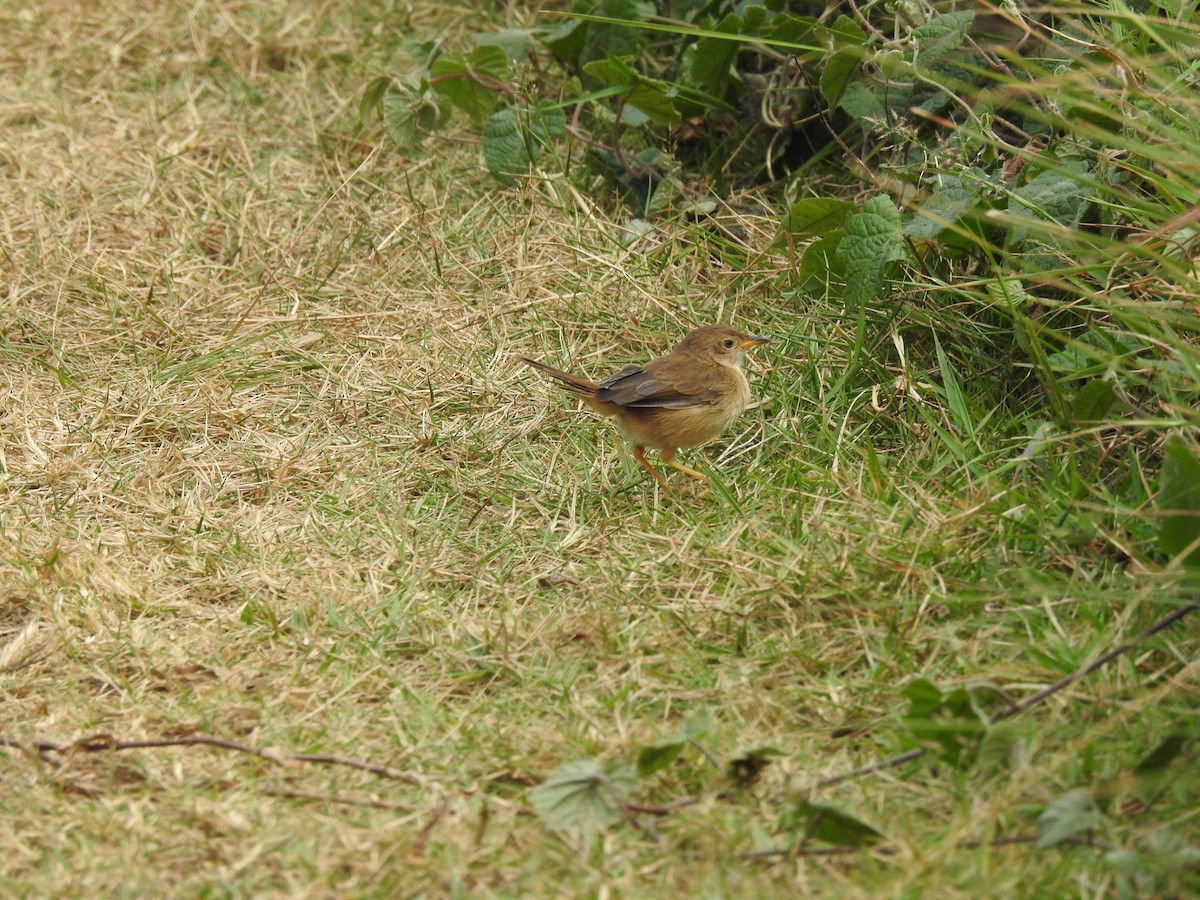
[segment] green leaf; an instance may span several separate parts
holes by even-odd
[[[804,198],[792,204],[783,223],[784,228],[793,235],[802,236],[810,234],[821,235],[833,229],[840,228],[849,214],[854,209],[854,205],[848,202],[830,198]]]
[[[847,299],[852,306],[860,306],[876,298],[882,289],[888,263],[905,255],[900,212],[887,195],[877,195],[867,200],[862,209],[848,217],[844,235],[838,247],[838,255],[845,261],[847,273]]]
[[[562,135],[565,131],[565,116],[561,110],[551,105],[544,105],[535,110],[501,109],[491,116],[484,125],[484,158],[490,174],[500,183],[510,187],[516,183],[513,176],[527,172],[537,155],[538,149],[549,144],[551,137]]]
[[[909,682],[900,692],[901,696],[909,701],[908,718],[927,718],[941,707],[943,696],[942,691],[930,681],[922,678],[917,678]]]
[[[916,48],[917,57],[915,61],[927,66],[939,60],[948,53],[962,46],[974,20],[974,13],[970,10],[937,15],[930,21],[914,29],[909,38],[911,45]]]
[[[1054,232],[1037,222],[1050,223],[1071,229],[1079,225],[1092,202],[1095,189],[1087,172],[1066,170],[1062,171],[1045,171],[1014,191],[1008,201],[1007,210],[1011,216],[1032,221],[1027,225],[1017,221],[1010,223],[1010,239],[1016,246],[1038,237],[1045,241],[1048,235],[1052,241]]]
[[[1117,399],[1111,382],[1103,379],[1095,379],[1083,385],[1076,395],[1071,408],[1071,422],[1080,425],[1101,423]]]
[[[800,825],[804,825],[804,839],[809,840],[818,840],[832,845],[859,848],[871,846],[885,840],[885,836],[875,828],[836,806],[816,803],[806,800],[798,800],[792,807],[788,818],[791,828],[798,830]]]
[[[1162,552],[1171,557],[1188,554],[1179,561],[1183,566],[1200,567],[1200,481],[1200,460],[1180,435],[1171,435],[1166,441],[1164,462],[1157,502],[1157,512],[1160,518],[1158,545]]]
[[[861,53],[857,50],[843,50],[832,54],[827,60],[822,68],[819,83],[820,89],[830,109],[837,109],[849,81],[856,70]]]
[[[391,79],[387,76],[379,76],[369,81],[360,98],[359,105],[359,120],[364,123],[372,119],[376,115],[382,115],[382,101],[391,83]]]
[[[430,91],[425,80],[411,73],[396,80],[383,97],[382,115],[385,128],[393,141],[400,147],[410,148],[435,127],[441,112],[434,93]]]
[[[886,114],[885,105],[871,88],[859,81],[854,81],[846,84],[837,104],[856,120],[861,123],[865,120],[870,119],[880,120],[885,118]]]
[[[624,809],[636,786],[636,776],[632,768],[621,764],[605,767],[592,760],[580,760],[564,764],[554,771],[545,781],[530,792],[530,803],[545,825],[553,830],[566,833],[588,834],[600,831],[621,821],[624,815]]]
[[[637,762],[637,772],[639,777],[644,777],[658,771],[671,763],[688,743],[696,740],[707,732],[711,725],[711,715],[706,709],[694,715],[673,735],[652,741],[642,746],[639,750]]]
[[[659,125],[672,126],[680,121],[681,115],[673,104],[678,89],[672,84],[639,75],[625,60],[613,58],[591,61],[583,67],[586,72],[610,87],[625,86],[624,105],[641,113],[648,119]]]
[[[469,116],[477,124],[482,124],[495,108],[501,86],[507,76],[508,58],[499,46],[477,46],[468,60],[458,53],[447,53],[440,56],[431,66],[429,78],[436,90]]]
[[[490,173],[499,183],[512,187],[516,182],[512,175],[528,172],[530,157],[524,134],[516,111],[511,108],[504,108],[493,114],[486,122],[484,128],[484,152],[485,162]]]
[[[915,238],[933,240],[949,225],[957,221],[970,211],[978,199],[977,195],[963,185],[960,179],[954,178],[942,183],[923,204],[905,230],[905,234]]]
[[[701,38],[685,50],[683,61],[684,82],[707,93],[720,97],[724,96],[731,74],[732,65],[739,48],[738,42],[714,38]],[[740,34],[743,22],[740,16],[730,13],[714,26],[713,31],[730,34]]]
[[[1167,736],[1157,747],[1141,760],[1134,770],[1135,774],[1142,776],[1158,774],[1167,769],[1176,758],[1181,754],[1187,743],[1188,739],[1184,734],[1175,733]]]
[[[1038,817],[1036,848],[1043,849],[1054,846],[1069,838],[1094,827],[1102,821],[1103,817],[1095,803],[1089,788],[1077,788],[1066,792],[1054,799]]]
[[[1007,772],[1013,768],[1021,748],[1021,742],[1018,733],[1010,723],[1000,722],[987,728],[980,743],[976,757],[976,763],[981,773],[992,775]]]
[[[844,236],[842,230],[834,229],[808,244],[797,268],[796,277],[797,284],[802,290],[813,291],[822,289],[828,292],[835,289],[835,281],[841,280],[845,273],[845,267],[838,250],[840,243]]]
[[[571,18],[555,28],[544,37],[543,42],[553,55],[560,61],[572,66],[576,65],[584,46],[588,25],[586,21]]]
[[[526,29],[504,29],[497,32],[477,33],[473,35],[474,42],[479,46],[495,46],[503,51],[508,62],[516,62],[526,59],[529,55],[533,41],[533,31]]]
[[[943,388],[953,423],[961,434],[973,437],[975,433],[974,421],[957,375],[942,347],[936,332],[934,332],[935,351],[943,384]]]

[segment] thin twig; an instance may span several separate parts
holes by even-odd
[[[851,855],[869,850],[882,855],[892,855],[898,852],[898,847],[890,844],[882,844],[869,847],[857,847],[843,845],[819,848],[805,848],[797,846],[745,853],[738,857],[744,860],[767,860],[830,856]],[[1034,843],[1038,840],[1038,835],[1019,835],[988,840],[965,840],[957,842],[955,846],[960,849],[969,849],[983,846],[996,847]],[[1085,846],[1105,850],[1111,849],[1089,837],[1066,837],[1055,845]]]
[[[328,755],[298,754],[282,754],[217,737],[197,734],[184,737],[122,741],[109,734],[99,733],[65,743],[38,741],[26,746],[12,739],[0,737],[0,746],[8,746],[23,750],[30,746],[40,754],[50,753],[61,754],[76,752],[93,753],[97,752],[193,746],[209,746],[254,756],[275,763],[307,763],[348,767],[368,772],[387,779],[400,781],[416,786],[425,786],[426,780],[420,776],[381,765],[357,759]]]
[[[1088,665],[1013,706],[992,718],[991,724],[1011,717],[1033,706],[1100,668],[1112,660],[1125,653],[1144,640],[1172,625],[1190,613],[1200,609],[1200,603],[1191,603],[1181,607],[1154,623],[1131,640],[1115,648]]]
[[[292,799],[296,799],[372,808],[393,811],[412,813],[417,812],[420,808],[409,804],[405,804],[371,798],[365,798],[281,788],[277,789],[268,788],[263,791],[265,795]]]

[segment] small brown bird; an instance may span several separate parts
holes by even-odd
[[[705,475],[675,461],[677,449],[699,445],[712,440],[729,428],[751,400],[749,385],[740,365],[746,350],[770,341],[766,337],[743,334],[727,326],[711,325],[694,330],[667,354],[640,365],[629,365],[597,384],[522,356],[524,362],[548,374],[602,415],[614,417],[621,434],[632,443],[633,456],[667,490],[667,481],[651,466],[645,455],[646,447],[657,449],[666,464],[697,479],[706,480]]]

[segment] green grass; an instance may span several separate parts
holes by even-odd
[[[0,294],[0,704],[0,782],[0,887],[16,896],[171,894],[217,896],[497,895],[1108,896],[1127,890],[1178,896],[1195,888],[1195,869],[1159,861],[1127,876],[1099,848],[988,843],[1035,833],[1037,816],[1055,796],[1126,774],[1170,732],[1194,733],[1197,681],[1194,629],[1187,621],[1012,721],[1010,752],[991,770],[924,760],[821,788],[818,781],[912,748],[901,689],[918,677],[949,690],[989,685],[1014,702],[1067,675],[1193,595],[1154,552],[1144,507],[1153,491],[1162,419],[1188,420],[1185,354],[1168,373],[1128,362],[1139,388],[1165,379],[1178,399],[1114,452],[1113,432],[1038,433],[1048,414],[1031,403],[1040,374],[996,353],[997,322],[978,312],[980,290],[901,285],[904,305],[871,308],[863,334],[841,307],[799,293],[770,217],[743,217],[753,256],[733,255],[699,227],[667,222],[629,246],[617,221],[555,172],[506,191],[489,182],[470,131],[453,131],[414,161],[353,137],[353,111],[371,30],[484,27],[471,10],[414,10],[408,26],[375,9],[317,10],[307,4],[118,11],[56,3],[0,8],[10,46],[0,90]],[[531,355],[593,375],[662,352],[690,328],[714,320],[776,336],[748,365],[758,405],[719,444],[683,455],[723,486],[713,493],[684,482],[665,496],[626,454],[612,426],[580,410],[516,361]],[[698,798],[666,816],[635,815],[584,844],[550,832],[532,811],[529,791],[570,760],[634,763],[640,747],[707,711],[712,727],[670,766],[639,781],[633,800],[651,806]],[[1122,793],[1094,835],[1103,846],[1139,849],[1162,828],[1197,843],[1193,746],[1134,813]],[[792,845],[791,806],[808,797],[849,810],[888,836],[887,850],[788,859],[753,854]],[[205,746],[45,754],[19,749],[102,734],[126,741],[206,734],[277,755],[312,754],[364,760],[414,775],[416,785],[339,765],[286,762]],[[779,751],[753,788],[733,791],[721,768],[741,753],[768,746]],[[1178,323],[1155,317],[1165,344],[1194,350],[1194,305]]]

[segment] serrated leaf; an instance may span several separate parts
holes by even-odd
[[[1147,856],[1155,869],[1195,866],[1200,863],[1200,849],[1188,843],[1185,839],[1169,828],[1162,827],[1147,835],[1143,842]]]
[[[1019,735],[1012,725],[1002,722],[987,728],[980,743],[976,757],[976,764],[982,773],[991,775],[1005,772],[1013,768],[1021,743]]]
[[[1045,849],[1094,827],[1102,821],[1103,817],[1088,788],[1077,788],[1066,792],[1055,798],[1038,817],[1036,848]]]
[[[836,806],[816,803],[806,800],[798,800],[790,810],[793,827],[804,825],[803,834],[806,839],[822,841],[835,846],[858,847],[869,847],[885,839],[884,835],[872,826]]]
[[[820,235],[841,227],[847,217],[854,207],[851,203],[831,198],[804,198],[792,204],[783,223],[783,227],[794,236]]]
[[[1160,517],[1158,544],[1160,551],[1173,558],[1187,551],[1187,555],[1179,561],[1183,566],[1200,567],[1200,526],[1200,462],[1188,444],[1178,435],[1172,435],[1166,440],[1164,461],[1157,503],[1157,511]]]
[[[905,234],[915,238],[933,240],[949,225],[957,221],[971,210],[978,199],[975,193],[964,187],[960,179],[951,179],[938,187],[930,197],[923,203],[910,223],[905,229]]]
[[[517,113],[511,108],[504,108],[493,114],[486,122],[484,128],[484,157],[489,172],[499,183],[512,187],[516,182],[513,176],[528,171],[530,159],[526,142]]]
[[[928,22],[912,30],[909,41],[917,50],[917,62],[927,66],[940,59],[948,53],[962,46],[974,20],[974,14],[971,10],[939,14]]]
[[[853,81],[845,85],[837,104],[859,123],[871,119],[879,120],[885,118],[886,110],[884,104],[870,87],[858,81]]]
[[[1115,402],[1116,396],[1111,382],[1103,379],[1096,379],[1086,383],[1077,393],[1071,408],[1071,421],[1076,424],[1094,424],[1103,422],[1104,418]]]
[[[1171,764],[1182,752],[1188,741],[1187,735],[1182,734],[1170,734],[1159,745],[1138,763],[1134,770],[1135,774],[1142,776],[1158,774],[1167,769]]]
[[[905,255],[900,212],[887,195],[876,195],[867,200],[862,209],[848,217],[844,235],[838,247],[838,255],[845,261],[847,274],[847,301],[853,306],[859,306],[876,298],[883,288],[887,264]]]
[[[593,760],[579,760],[562,765],[530,792],[530,802],[545,825],[553,830],[566,833],[587,834],[602,830],[622,820],[625,808],[636,786],[636,777],[632,768],[625,765],[617,765],[606,768]]]
[[[425,86],[422,80],[414,76],[407,76],[389,88],[382,101],[382,115],[385,128],[393,141],[399,146],[406,148],[412,147],[436,125],[439,114],[439,108],[433,95]]]
[[[1090,183],[1091,176],[1083,172],[1072,174],[1056,171],[1045,171],[1014,191],[1007,205],[1007,213],[1020,219],[1033,220],[1027,225],[1017,221],[1010,223],[1010,240],[1017,245],[1036,237],[1048,235],[1048,230],[1034,223],[1038,221],[1052,223],[1058,226],[1072,228],[1079,225],[1094,196],[1094,186]]]
[[[528,57],[533,44],[533,31],[526,29],[503,29],[497,32],[477,33],[473,35],[474,42],[479,46],[495,46],[502,50],[508,62],[518,62]]]

